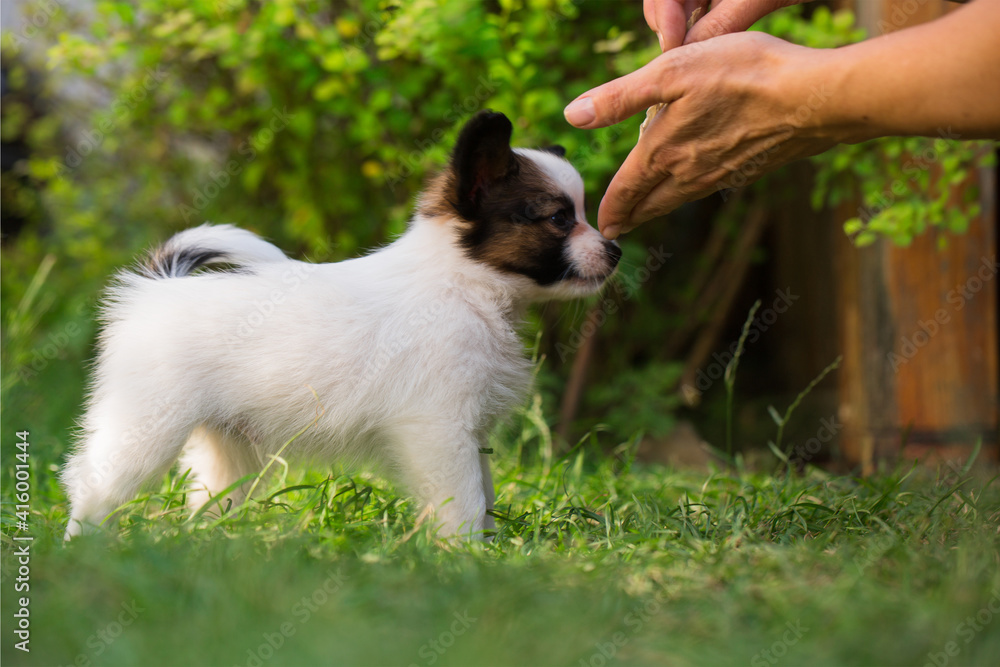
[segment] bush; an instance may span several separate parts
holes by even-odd
[[[480,108],[503,110],[515,123],[514,141],[521,145],[563,144],[584,176],[594,202],[636,137],[617,128],[591,134],[572,129],[561,117],[565,101],[620,72],[615,44],[596,50],[594,44],[631,39],[620,27],[641,24],[641,7],[623,3],[577,5],[565,0],[503,2],[489,7],[478,1],[392,3],[372,0],[330,4],[303,0],[258,3],[239,0],[100,2],[88,23],[62,9],[35,40],[49,40],[47,86],[64,92],[45,117],[34,118],[14,99],[3,107],[5,134],[25,137],[33,152],[20,171],[43,203],[33,225],[4,249],[3,296],[5,307],[4,410],[39,417],[47,440],[58,448],[81,398],[82,369],[91,349],[95,300],[108,276],[145,247],[182,228],[207,220],[237,223],[270,238],[289,252],[319,261],[341,260],[383,243],[404,229],[415,195],[429,172],[441,166],[460,125]],[[33,80],[29,41],[15,31],[4,34],[4,63],[13,63],[12,80]],[[58,396],[58,414],[44,406],[40,393]],[[50,334],[72,330],[46,355]],[[56,259],[49,272],[36,271],[48,256]],[[65,100],[67,85],[81,94]]]
[[[96,299],[109,275],[144,248],[178,230],[205,220],[237,223],[270,238],[293,255],[324,261],[345,259],[385,242],[404,229],[415,195],[429,172],[443,163],[460,124],[478,109],[493,108],[512,117],[518,145],[562,144],[585,178],[592,213],[612,175],[635,143],[639,117],[599,132],[576,131],[562,119],[562,106],[584,90],[641,66],[659,53],[637,2],[610,3],[569,0],[429,1],[355,0],[326,4],[312,0],[142,0],[138,2],[101,2],[84,18],[57,4],[41,29],[5,31],[2,51],[13,95],[4,95],[3,141],[22,141],[32,151],[3,182],[3,208],[29,220],[21,235],[3,245],[3,415],[31,419],[38,440],[59,451],[81,401],[85,363],[92,351]],[[673,378],[676,370],[662,354],[662,342],[685,315],[663,305],[680,303],[697,253],[677,257],[636,289],[627,281],[671,232],[651,224],[623,240],[625,291],[610,294],[619,313],[601,324],[602,351],[590,373],[591,383],[627,391],[644,377]],[[920,154],[915,140],[888,140],[840,149],[820,157],[816,205],[859,195],[872,202],[898,179],[900,153]],[[892,205],[848,228],[862,244],[881,232],[902,243],[932,224],[961,232],[976,207],[945,207],[942,192],[930,208],[917,204],[927,184],[926,170]],[[759,27],[799,43],[831,47],[861,38],[848,12],[833,14],[820,6],[806,19],[800,7],[770,15]],[[578,334],[583,307],[548,306],[533,317],[528,335],[543,329],[543,388],[560,388],[573,358],[557,355],[557,343]],[[629,411],[610,412],[616,438],[630,437],[629,429],[661,432],[669,427],[675,403],[662,393],[643,391]],[[980,148],[937,143],[939,160],[949,175],[945,183],[959,182],[976,166]],[[590,389],[581,411],[608,415],[608,391]],[[712,206],[697,208],[679,234],[695,236],[715,212]],[[45,65],[33,61],[40,43],[49,43]],[[781,174],[753,187],[774,192]],[[612,382],[624,367],[636,370]]]

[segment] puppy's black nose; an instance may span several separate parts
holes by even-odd
[[[622,252],[618,244],[613,241],[604,241],[604,250],[610,261],[612,267],[615,267],[621,258]]]

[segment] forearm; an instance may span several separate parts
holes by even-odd
[[[734,182],[731,176],[738,171],[742,184],[793,160],[823,152],[838,143],[854,143],[881,136],[957,136],[963,139],[1000,138],[1000,0],[974,0],[971,4],[934,22],[838,49],[820,49],[797,46],[763,33],[733,33],[670,49],[639,70],[585,92],[564,110],[568,121],[577,127],[591,129],[614,124],[655,104],[669,104],[652,121],[609,185],[598,214],[599,226],[608,238]]]
[[[885,135],[937,136],[946,130],[964,139],[1000,138],[1000,0],[977,0],[935,21],[828,52],[817,72],[831,99],[813,118],[813,129],[818,135],[835,141],[852,143]]]

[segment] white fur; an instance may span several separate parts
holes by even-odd
[[[535,299],[539,300],[557,298],[567,299],[586,295],[597,289],[606,277],[603,260],[605,239],[601,233],[586,222],[584,183],[578,171],[565,159],[549,152],[531,149],[515,148],[514,152],[531,159],[538,165],[555,186],[570,196],[574,203],[576,219],[579,224],[573,230],[573,240],[569,247],[570,258],[582,276],[592,280],[578,281],[566,281],[536,294]],[[531,285],[525,285],[524,289],[530,291]]]
[[[204,226],[181,233],[168,242],[168,249],[192,248],[224,251],[226,261],[246,270],[156,279],[124,271],[108,293],[99,358],[80,441],[62,473],[72,506],[67,538],[97,524],[181,459],[181,469],[191,468],[196,490],[191,503],[196,507],[246,474],[257,472],[290,440],[282,458],[372,464],[401,483],[424,506],[432,507],[443,534],[478,534],[492,526],[493,491],[487,456],[479,452],[496,420],[524,399],[532,375],[516,330],[529,300],[594,292],[609,272],[594,253],[600,236],[590,225],[578,225],[570,247],[580,275],[590,278],[541,288],[525,277],[500,272],[470,259],[458,243],[454,219],[415,217],[408,231],[394,243],[368,256],[333,264],[311,264],[287,259],[280,250],[248,232],[229,226]],[[577,183],[568,187],[583,221],[583,182],[564,160],[540,152],[546,170],[565,177],[570,169]],[[247,484],[229,496],[240,503]]]

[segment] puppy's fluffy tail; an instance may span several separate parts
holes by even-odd
[[[186,276],[200,267],[209,264],[226,264],[238,266],[251,266],[255,264],[289,261],[280,249],[248,231],[229,225],[215,225],[205,224],[177,234],[151,253],[141,271],[146,277],[160,279]]]

